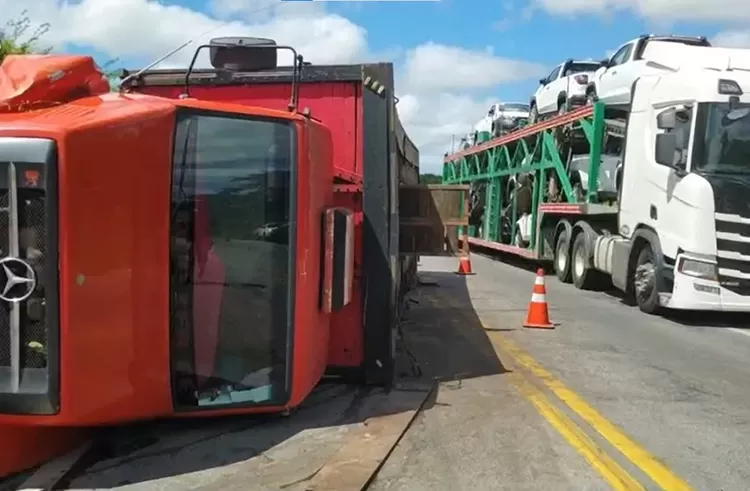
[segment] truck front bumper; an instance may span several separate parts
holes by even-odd
[[[669,309],[735,312],[750,312],[750,296],[741,295],[721,286],[719,282],[700,278],[684,274],[678,271],[675,264],[673,289],[671,294],[661,294],[661,305]]]

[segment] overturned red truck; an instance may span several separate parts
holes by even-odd
[[[8,57],[0,68],[0,440],[0,476],[33,466],[81,438],[81,428],[151,418],[284,411],[299,405],[326,373],[372,384],[389,385],[394,377],[395,334],[404,295],[416,272],[416,248],[399,248],[399,185],[418,183],[418,154],[396,115],[392,64],[310,66],[292,49],[267,41],[222,38],[198,49],[208,53],[213,67],[178,71],[152,70],[125,76],[120,93],[111,93],[91,58],[74,56]],[[293,52],[292,66],[277,67],[278,50]]]

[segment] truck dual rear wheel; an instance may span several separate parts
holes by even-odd
[[[554,260],[554,266],[555,272],[559,280],[564,283],[571,283],[572,280],[570,254],[570,239],[569,232],[564,229],[560,234],[556,242]]]
[[[596,270],[591,266],[586,249],[586,237],[584,231],[577,234],[573,242],[571,257],[571,270],[572,282],[576,288],[584,290],[591,290],[598,289],[604,286],[606,282],[606,276],[602,273]]]

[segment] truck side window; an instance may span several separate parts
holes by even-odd
[[[674,129],[668,131],[675,134],[677,139],[677,147],[675,153],[675,157],[674,164],[685,166],[687,163],[689,153],[688,152],[690,144],[690,135],[694,111],[693,107],[688,107],[682,106],[678,108],[676,116],[677,123]],[[670,110],[669,108],[664,110]]]
[[[678,150],[680,154],[678,163],[683,165],[687,163],[688,152],[690,140],[690,133],[693,116],[693,107],[677,112],[677,126],[674,130],[677,136],[678,144]]]

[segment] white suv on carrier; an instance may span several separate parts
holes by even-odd
[[[631,101],[631,90],[635,81],[641,77],[663,71],[664,69],[649,62],[647,47],[652,44],[676,43],[689,46],[706,47],[712,47],[705,37],[671,36],[643,35],[620,46],[610,59],[602,61],[602,66],[591,79],[586,94],[589,101],[603,101],[607,106],[628,107]]]
[[[586,103],[586,90],[593,75],[601,66],[601,62],[568,60],[556,67],[547,77],[540,80],[540,86],[530,101],[530,124],[539,121],[540,117],[564,113],[574,105],[582,105]]]

